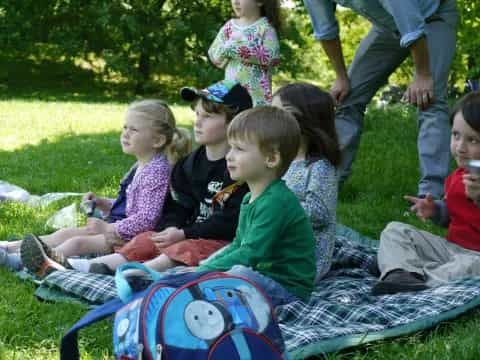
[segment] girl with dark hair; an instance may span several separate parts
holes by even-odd
[[[316,240],[316,248],[317,280],[321,279],[330,269],[335,238],[337,193],[338,186],[337,167],[340,162],[340,151],[334,124],[334,105],[332,97],[326,92],[315,86],[307,83],[293,83],[280,88],[273,96],[272,105],[281,107],[293,114],[299,124],[301,133],[301,141],[299,150],[295,159],[290,166],[283,178],[288,186],[299,199],[309,218],[313,228]]]

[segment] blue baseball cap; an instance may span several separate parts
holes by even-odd
[[[191,87],[183,87],[180,91],[180,96],[185,100],[190,102],[200,97],[213,102],[226,105],[231,108],[237,113],[252,107],[253,103],[250,95],[246,89],[236,81],[230,80],[223,80],[213,84],[206,88],[201,90]]]

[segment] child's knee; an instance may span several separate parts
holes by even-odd
[[[395,234],[400,234],[404,233],[406,229],[412,228],[412,226],[401,222],[394,221],[389,223],[388,223],[384,230],[382,232],[380,238],[381,239],[390,237],[390,235]]]

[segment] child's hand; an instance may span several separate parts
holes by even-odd
[[[185,236],[184,231],[175,227],[169,227],[159,233],[155,233],[151,238],[156,244],[158,247],[163,248],[171,245],[175,243],[180,241],[185,240]]]
[[[90,192],[86,192],[88,193],[85,193],[82,199],[82,202],[93,200],[96,200],[97,198],[95,194],[96,193]]]
[[[105,214],[109,212],[111,208],[112,203],[108,199],[100,197],[97,197],[96,193],[90,192],[86,192],[88,193],[85,193],[82,199],[82,203],[88,201],[94,201],[97,209],[101,210],[102,213]]]
[[[467,197],[473,200],[477,206],[480,206],[480,176],[473,174],[467,173],[463,175],[463,182],[465,186],[465,190]]]
[[[89,235],[104,234],[114,231],[114,224],[111,224],[97,218],[88,218],[87,221],[86,228]]]
[[[404,199],[414,204],[410,207],[410,211],[414,212],[420,220],[424,222],[433,216],[435,212],[437,206],[434,201],[433,196],[429,193],[427,193],[425,198],[419,198],[411,196],[404,196]]]

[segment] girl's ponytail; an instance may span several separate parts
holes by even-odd
[[[188,154],[192,151],[192,140],[190,132],[188,129],[179,127],[181,128],[175,128],[172,139],[169,145],[165,148],[165,153],[169,162],[173,165],[180,159]]]
[[[154,131],[160,135],[165,136],[165,145],[158,151],[164,151],[167,158],[170,163],[173,164],[181,158],[191,152],[192,146],[192,142],[190,132],[186,129],[176,127],[176,121],[173,113],[167,103],[161,100],[155,99],[144,99],[146,100],[135,101],[129,106],[129,110],[136,112],[146,120],[150,120]]]

